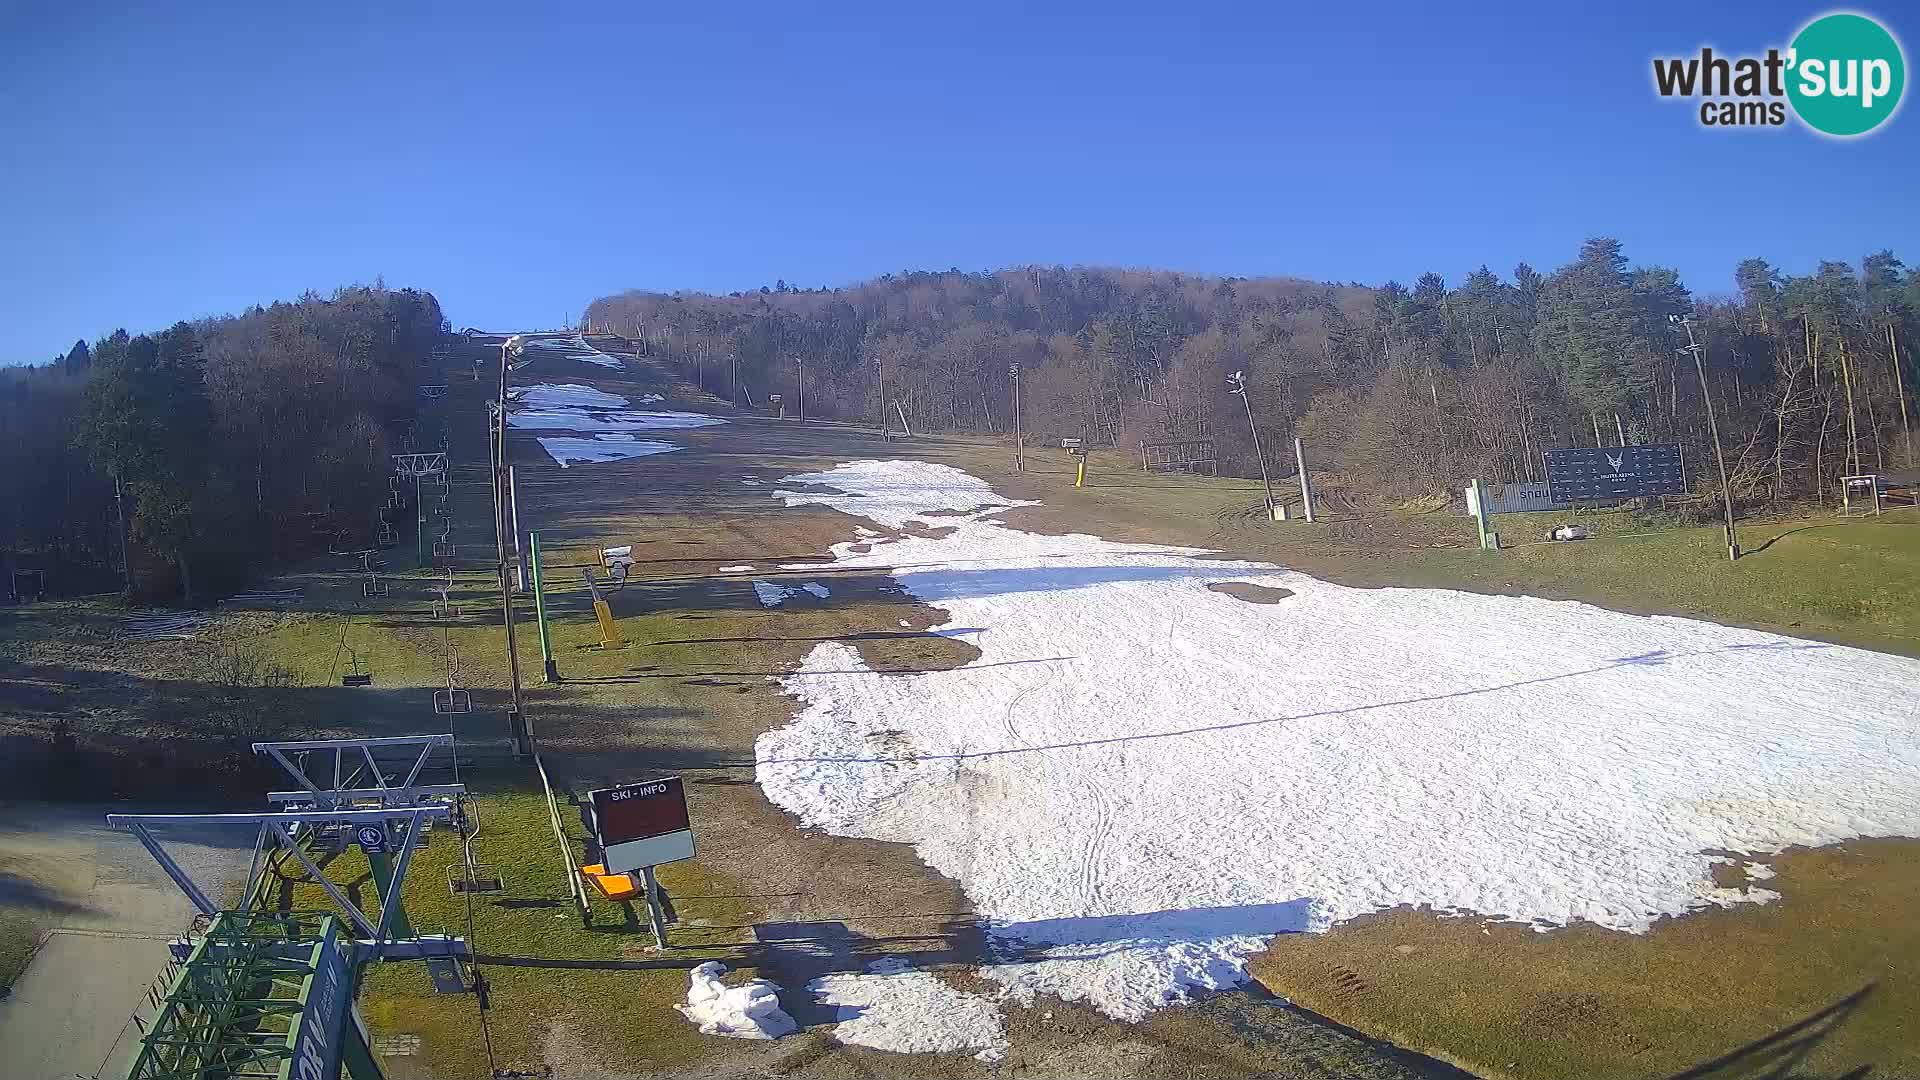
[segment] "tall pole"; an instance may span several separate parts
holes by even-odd
[[[1021,418],[1020,373],[1021,369],[1019,364],[1013,364],[1008,367],[1012,389],[1012,402],[1013,424],[1016,443],[1016,472],[1024,472],[1024,450]]]
[[[494,479],[497,568],[502,600],[502,613],[510,669],[511,695],[508,721],[515,756],[523,756],[531,751],[531,740],[522,711],[521,680],[517,655],[513,614],[513,593],[509,576],[505,540],[508,523],[506,519],[507,483],[505,464],[507,457],[507,389],[509,345],[503,342],[500,361],[498,406],[494,421],[493,475]]]
[[[1724,462],[1724,454],[1718,432],[1715,411],[1704,369],[1701,347],[1694,338],[1692,317],[1688,316],[1678,320],[1687,333],[1689,344],[1686,351],[1692,354],[1703,397],[1703,403],[1714,447],[1723,496],[1724,520],[1727,549],[1730,561],[1736,561],[1740,556],[1730,489]]]
[[[884,368],[884,359],[876,356],[875,361],[878,383],[880,431],[884,440],[888,435],[889,422],[886,411],[887,401],[885,393]]]
[[[540,543],[537,531],[530,534],[529,541],[531,560],[531,584],[534,598],[539,642],[542,656],[544,681],[549,684],[561,681],[557,668],[557,662],[552,652],[544,598],[543,579],[540,556]]]
[[[737,352],[730,351],[731,371],[732,402],[736,409],[739,405],[740,399],[738,373],[738,361]]]
[[[416,458],[414,474],[416,485],[416,564],[423,566],[427,563],[425,540],[426,518],[422,496],[422,481]]]
[[[1231,392],[1241,397],[1245,408],[1265,491],[1265,505],[1268,517],[1272,519],[1275,505],[1275,501],[1264,453],[1252,411],[1244,373],[1237,371],[1229,377]]]
[[[795,358],[797,378],[796,395],[796,405],[799,420],[804,421],[805,417],[804,400],[804,362],[797,354]]]
[[[526,591],[528,578],[526,561],[522,548],[521,533],[517,505],[517,473],[510,463],[507,467],[507,487],[511,522],[513,530],[513,543],[516,571],[516,591]]]
[[[1309,476],[1305,463],[1302,439],[1296,436],[1293,441],[1305,520],[1310,523],[1315,520]]]

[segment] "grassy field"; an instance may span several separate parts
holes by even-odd
[[[385,601],[363,602],[355,573],[324,558],[287,576],[307,590],[297,611],[222,613],[201,643],[116,641],[111,604],[47,605],[0,618],[1,736],[44,745],[56,719],[103,748],[204,740],[210,732],[193,703],[218,699],[216,740],[452,730],[487,767],[464,778],[479,795],[476,859],[505,871],[506,895],[475,899],[472,932],[494,989],[489,1031],[500,1067],[555,1066],[563,1076],[756,1070],[812,1076],[981,1074],[969,1057],[907,1058],[840,1046],[818,1033],[766,1047],[698,1036],[668,1005],[684,998],[687,968],[708,958],[797,987],[812,975],[903,952],[964,983],[978,950],[965,897],[900,846],[799,830],[753,784],[752,741],[792,712],[775,681],[821,640],[848,640],[880,671],[931,670],[971,660],[971,645],[924,633],[940,617],[875,572],[804,570],[833,589],[831,603],[800,596],[773,613],[757,604],[750,578],[780,578],[851,534],[847,518],[818,508],[785,509],[765,494],[779,477],[857,457],[908,455],[964,467],[1009,496],[1042,500],[1007,516],[1025,529],[1207,547],[1362,586],[1435,586],[1580,599],[1627,611],[1691,616],[1920,655],[1920,519],[1890,515],[1875,522],[1796,521],[1744,528],[1748,557],[1728,566],[1716,527],[1479,553],[1468,519],[1444,512],[1350,515],[1312,524],[1260,521],[1257,481],[1142,474],[1120,455],[1095,454],[1088,488],[1074,489],[1069,458],[1033,449],[1021,474],[999,441],[952,438],[889,444],[857,428],[751,420],[674,435],[688,450],[629,463],[558,470],[520,432],[513,437],[524,525],[543,533],[559,685],[543,685],[536,638],[524,609],[518,637],[527,709],[561,792],[667,770],[687,777],[700,857],[661,871],[677,917],[667,955],[617,907],[601,904],[592,930],[579,925],[531,771],[504,766],[506,664],[489,568],[493,540],[486,481],[464,474],[455,491],[466,616],[448,623],[431,618],[432,575],[399,572]],[[1548,934],[1419,912],[1386,912],[1322,934],[1281,939],[1254,968],[1264,987],[1348,1026],[1493,1075],[1571,1077],[1675,1074],[1781,1030],[1877,979],[1868,997],[1822,1022],[1801,1076],[1834,1076],[1858,1063],[1914,1072],[1920,945],[1910,930],[1920,843],[1885,841],[1785,855],[1775,862],[1783,902],[1672,919],[1642,937],[1577,927]],[[1436,1076],[1448,1070],[1359,1039],[1273,999],[1258,985],[1128,1027],[1061,1003],[1010,1012],[1010,1069],[1029,1076]],[[394,964],[373,975],[363,1007],[378,1034],[419,1036],[421,1053],[383,1060],[395,1078],[484,1073],[479,1017],[471,996],[434,996],[418,968]],[[466,933],[466,906],[445,885],[459,850],[444,833],[416,864],[406,898],[420,930]],[[634,578],[608,596],[630,645],[602,651],[580,574],[600,545],[634,543]],[[242,646],[298,674],[300,685],[280,690],[222,686],[205,657]],[[670,405],[719,409],[645,371],[624,383],[599,368],[525,376],[671,394]],[[454,383],[457,460],[482,460],[480,387]],[[452,645],[477,708],[450,721],[430,708]],[[341,629],[376,676],[370,689],[337,685]],[[1544,529],[1549,515],[1498,519],[1510,542]],[[328,869],[341,882],[360,882],[365,863],[349,852]],[[1641,527],[1617,514],[1587,518],[1612,535]]]

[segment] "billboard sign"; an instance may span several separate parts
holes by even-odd
[[[681,777],[675,776],[598,790],[588,793],[594,833],[601,848],[607,872],[617,874],[694,857],[694,842]]]
[[[349,1014],[349,992],[352,981],[349,961],[338,935],[338,921],[329,920],[326,932],[315,948],[315,962],[293,1046],[293,1054],[288,1072],[289,1080],[334,1080],[340,1074],[340,1062]]]
[[[1546,451],[1545,458],[1548,485],[1552,499],[1573,503],[1615,502],[1635,498],[1683,493],[1687,492],[1681,449],[1676,445],[1642,445],[1634,446],[1586,448],[1565,448]]]
[[[1555,498],[1546,483],[1515,483],[1506,483],[1497,493],[1489,491],[1486,497],[1485,512],[1490,515],[1499,514],[1567,509],[1571,506],[1569,502]],[[1470,497],[1466,512],[1469,517],[1474,515]]]

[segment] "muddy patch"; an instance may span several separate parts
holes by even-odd
[[[1230,596],[1247,602],[1261,604],[1275,604],[1295,595],[1294,591],[1283,587],[1264,586],[1246,582],[1217,582],[1206,586],[1208,590]]]

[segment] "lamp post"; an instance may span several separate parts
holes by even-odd
[[[1021,368],[1018,362],[1010,365],[1008,370],[1011,384],[1013,425],[1016,442],[1016,472],[1024,472],[1024,449],[1021,419],[1020,376]]]
[[[875,355],[874,361],[878,383],[878,394],[879,422],[880,432],[884,440],[889,437],[888,423],[886,411],[887,400],[885,390],[884,357]]]
[[[1246,409],[1249,426],[1261,472],[1265,494],[1265,505],[1268,518],[1272,521],[1275,505],[1275,501],[1266,462],[1251,407],[1246,378],[1243,371],[1236,371],[1229,376],[1230,393],[1240,396]]]
[[[1730,489],[1724,462],[1724,454],[1718,432],[1714,407],[1704,370],[1703,349],[1694,336],[1692,316],[1669,315],[1669,321],[1686,332],[1689,345],[1677,351],[1691,354],[1703,396],[1703,403],[1714,447],[1723,496],[1724,521],[1727,549],[1730,561],[1736,561],[1740,556]]]

